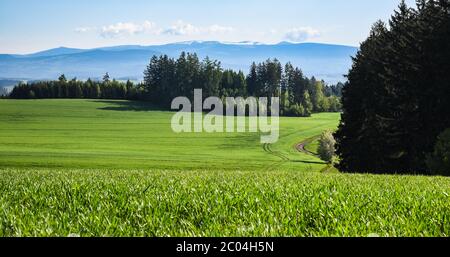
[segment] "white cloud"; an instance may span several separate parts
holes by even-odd
[[[200,29],[192,25],[193,24],[186,23],[180,20],[178,20],[175,24],[168,28],[164,30],[163,29],[163,34],[172,35],[182,36],[183,35],[189,35],[196,34],[200,32]]]
[[[229,33],[235,30],[234,29],[234,28],[226,26],[223,26],[215,24],[207,27],[198,27],[180,20],[178,20],[178,21],[168,28],[162,31],[163,34],[179,36],[191,35],[206,34],[218,34]]]
[[[76,31],[74,32],[81,33],[89,32],[95,30],[97,29],[94,27],[78,27],[74,30]]]
[[[315,38],[319,36],[320,36],[320,32],[317,30],[310,27],[296,27],[298,28],[293,28],[289,29],[285,35],[285,39],[294,42],[303,42],[309,40],[307,39]]]
[[[226,26],[222,26],[215,24],[206,28],[206,32],[211,34],[215,34],[230,33],[234,31],[234,28]]]
[[[157,31],[155,30],[156,26],[155,23],[149,21],[145,21],[144,23],[138,24],[131,22],[121,22],[114,24],[106,26],[103,26],[100,30],[100,35],[103,37],[107,38],[111,38],[118,37],[126,35],[133,35],[141,33],[151,33]]]
[[[100,27],[79,27],[75,29],[76,32],[81,33],[96,31],[101,36],[105,38],[115,38],[130,35],[134,35],[144,33],[155,35],[165,34],[171,36],[211,35],[216,34],[224,34],[233,32],[234,28],[227,26],[223,26],[216,24],[204,27],[198,27],[180,20],[178,20],[171,26],[167,28],[163,28],[157,27],[155,23],[148,21],[142,23],[126,22],[122,22]]]

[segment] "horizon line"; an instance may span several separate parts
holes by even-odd
[[[300,45],[303,44],[314,44],[329,45],[359,48],[359,46],[350,45],[335,43],[314,42],[310,41],[304,42],[295,42],[286,40],[280,41],[276,43],[266,43],[255,41],[246,40],[242,41],[230,41],[208,40],[190,40],[188,41],[177,41],[165,43],[158,43],[145,45],[137,44],[108,45],[96,47],[88,48],[81,48],[66,46],[60,46],[39,50],[33,52],[21,53],[0,53],[0,55],[15,55],[24,56],[29,55],[36,54],[47,51],[57,49],[64,49],[87,50],[101,50],[107,48],[126,46],[148,47],[155,46],[162,46],[180,44],[187,44],[185,45],[196,43],[218,43],[226,45],[241,45],[256,46],[260,45],[272,46],[284,44]]]

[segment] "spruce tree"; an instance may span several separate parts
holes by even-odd
[[[423,0],[418,2],[417,9],[409,8],[403,0],[389,21],[389,29],[381,22],[376,22],[368,39],[362,43],[359,51],[353,61],[353,65],[348,75],[348,83],[344,86],[342,99],[343,111],[341,122],[336,134],[337,144],[337,152],[341,159],[340,170],[351,172],[395,173],[429,173],[425,163],[426,155],[432,151],[438,134],[450,126],[449,111],[450,113],[449,68],[450,53],[449,48],[449,0]]]

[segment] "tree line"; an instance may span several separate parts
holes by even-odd
[[[304,76],[301,70],[289,63],[284,66],[276,59],[270,59],[261,63],[253,63],[247,76],[241,71],[236,71],[229,69],[223,69],[219,61],[207,58],[200,60],[196,54],[182,52],[177,60],[166,55],[152,57],[149,64],[144,72],[144,79],[142,83],[135,84],[130,81],[125,83],[110,79],[109,75],[105,74],[102,81],[96,81],[89,79],[85,81],[74,79],[69,80],[62,74],[57,81],[42,81],[30,83],[22,83],[15,87],[10,94],[10,98],[26,99],[41,98],[81,98],[142,100],[149,101],[164,108],[169,109],[172,100],[179,96],[185,96],[193,100],[194,89],[202,89],[204,98],[211,96],[216,96],[221,98],[230,97],[280,97],[280,114],[287,116],[309,116],[314,112],[338,112],[341,108],[340,98],[343,84],[328,86],[322,81]]]
[[[370,35],[361,45],[359,51],[353,61],[353,65],[348,75],[348,83],[344,86],[342,95],[343,112],[339,129],[335,135],[337,142],[337,153],[340,159],[339,170],[347,172],[396,173],[420,173],[425,174],[450,172],[450,150],[446,151],[440,159],[446,162],[447,167],[434,168],[429,163],[434,157],[434,147],[438,138],[449,138],[448,133],[440,136],[450,125],[450,5],[448,0],[417,0],[417,8],[409,8],[403,0],[387,24],[379,21],[373,25]]]
[[[247,76],[241,71],[235,71],[227,69],[222,69],[220,62],[207,58],[200,60],[196,54],[182,52],[178,59],[171,58],[166,55],[153,56],[144,73],[143,89],[151,101],[168,108],[175,97],[183,95],[193,100],[193,92],[194,88],[202,89],[204,98],[215,96],[222,98],[229,97],[280,97],[280,111],[283,116],[309,116],[314,112],[337,112],[341,110],[340,97],[343,84],[339,82],[337,85],[329,86],[313,77],[308,79],[299,68],[294,68],[289,62],[284,66],[276,59],[269,59],[261,63],[253,63]]]
[[[107,72],[104,76],[102,81],[96,81],[89,79],[85,81],[81,81],[76,79],[67,80],[64,74],[60,76],[57,81],[39,81],[28,84],[29,83],[21,83],[13,88],[13,89],[9,95],[10,98],[21,99],[54,98],[79,98],[102,99],[119,99],[138,100],[142,99],[142,93],[140,87],[128,80],[126,83],[115,80],[110,80],[109,74]]]
[[[0,98],[2,98],[8,95],[8,92],[6,88],[0,87]]]

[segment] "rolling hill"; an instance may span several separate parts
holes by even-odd
[[[70,77],[75,77],[79,79],[100,78],[105,72],[109,72],[113,77],[118,78],[142,79],[144,70],[152,55],[166,54],[172,57],[176,57],[183,51],[197,53],[201,58],[208,57],[221,61],[224,68],[230,68],[247,72],[252,61],[260,62],[270,58],[276,58],[283,62],[291,61],[295,65],[300,66],[307,76],[315,76],[329,83],[345,80],[343,76],[351,66],[351,56],[356,54],[357,48],[348,46],[312,43],[305,43],[297,44],[286,42],[272,45],[250,42],[228,43],[213,41],[190,41],[161,45],[144,46],[130,45],[88,49],[79,49],[62,47],[26,55],[0,54],[0,77],[8,79],[13,78],[20,78],[29,80],[44,79],[54,79],[63,73]]]
[[[336,113],[320,113],[308,118],[280,118],[280,141],[271,145],[261,145],[259,133],[174,133],[171,128],[172,112],[163,112],[144,102],[78,99],[14,100],[0,98],[0,199],[1,212],[0,237],[24,236],[41,237],[64,237],[75,234],[82,237],[103,236],[162,236],[166,237],[203,236],[255,237],[334,236],[354,237],[359,236],[447,237],[450,233],[449,213],[450,207],[449,195],[450,179],[445,177],[350,174],[330,172],[325,163],[314,156],[297,150],[294,146],[338,125],[340,115]]]

